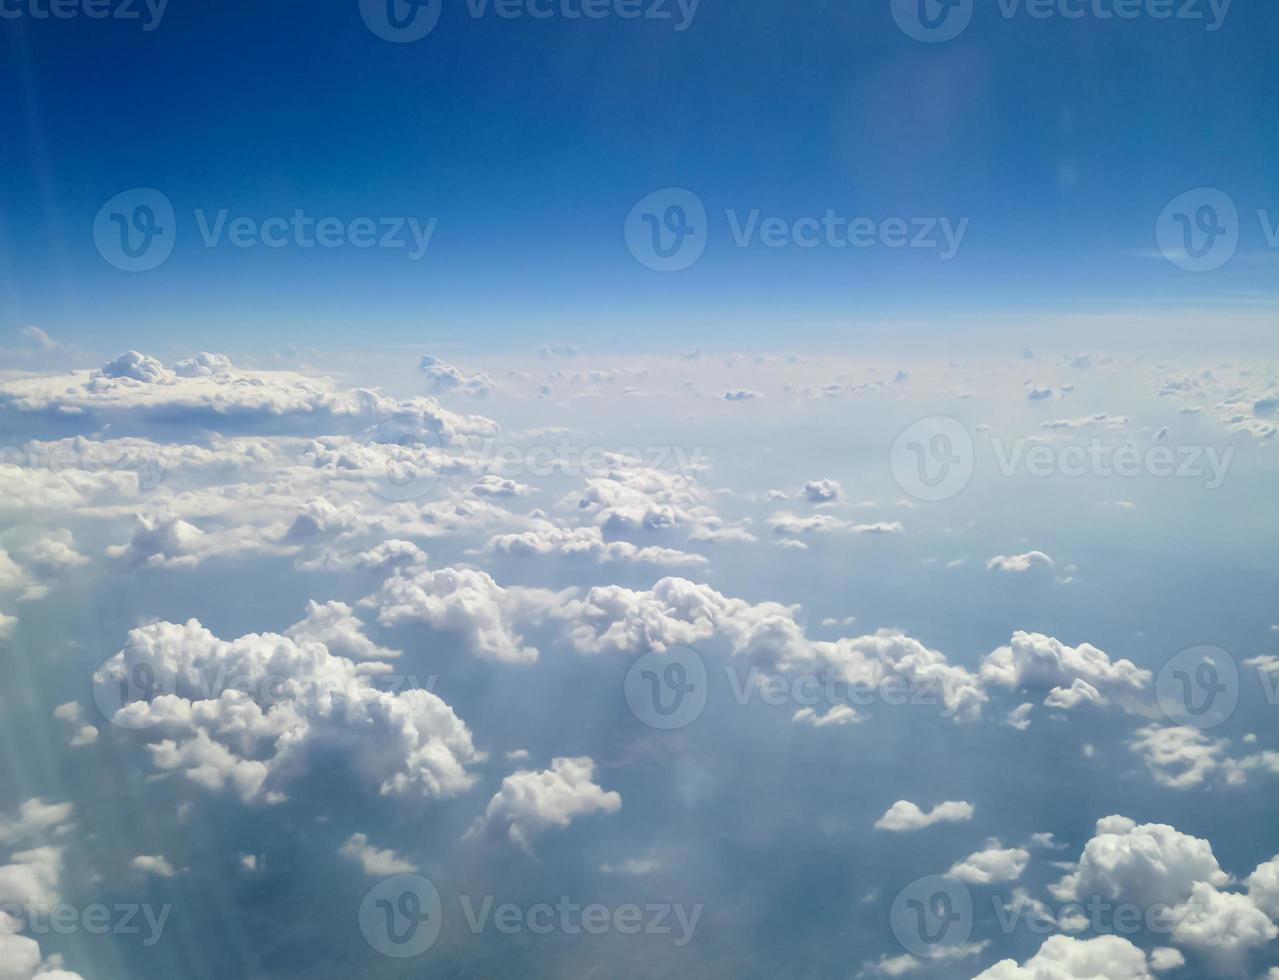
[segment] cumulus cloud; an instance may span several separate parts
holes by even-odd
[[[360,833],[355,833],[338,850],[340,856],[357,862],[366,875],[386,877],[417,872],[417,868],[413,863],[397,855],[391,849],[378,849],[370,844],[367,835]]]
[[[596,813],[614,813],[622,807],[620,793],[604,790],[594,782],[595,764],[590,757],[562,758],[553,759],[550,769],[538,771],[522,770],[504,778],[501,788],[489,803],[484,814],[469,829],[464,839],[474,839],[492,827],[506,827],[509,840],[527,849],[533,838],[551,828],[566,828],[575,817]]]
[[[54,718],[64,723],[69,728],[68,746],[72,748],[80,748],[95,744],[100,736],[97,727],[84,723],[82,706],[76,701],[61,704],[55,708],[53,714]]]
[[[1020,877],[1029,861],[1030,853],[1022,848],[1003,848],[999,840],[990,840],[982,851],[975,852],[956,864],[947,872],[948,876],[968,884],[981,885],[997,884],[1016,880]]]
[[[13,846],[21,842],[26,848],[4,857],[0,851],[0,980],[83,980],[80,976],[62,969],[60,958],[43,959],[38,942],[21,934],[26,924],[14,912],[30,908],[46,908],[60,901],[59,889],[64,867],[63,849],[44,842],[65,835],[71,828],[72,804],[49,803],[37,798],[27,800],[13,817],[0,817],[0,845]]]
[[[100,706],[118,702],[120,682],[146,674],[163,686],[150,700],[135,700],[111,712],[114,724],[143,733],[153,765],[161,771],[176,773],[211,792],[232,791],[247,803],[283,801],[288,784],[307,771],[315,754],[338,754],[349,758],[352,771],[382,793],[445,797],[469,790],[475,780],[466,767],[484,758],[474,747],[469,729],[436,694],[416,689],[393,694],[375,689],[354,661],[334,654],[320,641],[268,633],[249,634],[230,641],[219,639],[194,619],[183,625],[162,622],[131,630],[128,644],[101,667],[93,679]]]
[[[488,573],[470,568],[450,567],[441,569],[400,572],[385,581],[379,592],[362,603],[376,608],[379,623],[390,626],[408,622],[425,625],[437,630],[458,635],[472,654],[483,659],[509,663],[532,663],[538,659],[538,651],[526,642],[518,630],[520,623],[542,620],[561,602],[557,594],[544,590],[521,588],[503,588]]]
[[[1112,661],[1109,655],[1087,642],[1071,648],[1055,638],[1041,634],[1017,631],[1008,645],[995,650],[983,660],[980,671],[983,683],[1015,690],[1055,689],[1072,690],[1076,680],[1082,680],[1100,695],[1112,697],[1137,694],[1149,685],[1153,675],[1125,659]],[[1076,691],[1073,695],[1059,694],[1058,700],[1064,702],[1087,696],[1087,692]]]
[[[432,355],[424,355],[419,364],[420,371],[425,375],[430,391],[443,394],[454,393],[475,397],[481,397],[491,392],[495,386],[493,379],[481,373],[467,375],[452,365],[447,363]]]
[[[1153,980],[1152,969],[1145,953],[1126,939],[1116,936],[1105,936],[1084,940],[1063,936],[1052,936],[1046,940],[1035,955],[1021,965],[1010,959],[1001,962],[977,975],[973,980]]]
[[[806,500],[814,504],[826,504],[838,501],[842,495],[842,489],[839,483],[831,479],[822,479],[806,482],[802,491]]]
[[[1229,756],[1230,743],[1228,739],[1212,737],[1202,730],[1189,726],[1149,725],[1137,730],[1128,746],[1142,758],[1155,781],[1163,786],[1174,789],[1193,789],[1219,779],[1230,785],[1242,785],[1253,771],[1279,775],[1279,752],[1265,751],[1248,754],[1235,758]]]
[[[176,871],[166,857],[155,855],[139,855],[133,859],[130,866],[146,875],[151,875],[164,878],[171,878],[176,876]]]
[[[875,824],[876,828],[897,832],[914,831],[940,823],[963,822],[970,821],[974,813],[973,804],[962,801],[948,801],[938,804],[926,812],[913,802],[903,800],[895,803]]]
[[[489,540],[484,550],[489,553],[521,557],[587,557],[600,562],[620,561],[675,566],[700,566],[708,563],[704,556],[675,549],[653,545],[639,546],[627,541],[608,541],[599,527],[565,527],[543,518],[533,518],[527,530],[496,535]]]
[[[1230,877],[1220,868],[1209,841],[1184,834],[1167,824],[1139,824],[1123,816],[1110,816],[1097,821],[1095,835],[1088,841],[1074,870],[1051,888],[1055,896],[1065,901],[1085,901],[1094,896],[1113,902],[1132,902],[1145,907],[1161,904],[1171,906],[1185,900],[1196,881],[1219,886],[1227,885]]]

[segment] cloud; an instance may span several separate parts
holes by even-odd
[[[882,535],[899,534],[905,529],[900,522],[859,523],[841,520],[828,514],[818,514],[806,516],[798,516],[788,512],[780,512],[769,517],[771,528],[775,534],[793,536],[812,533],[846,532],[854,534]]]
[[[176,871],[164,856],[140,855],[133,859],[130,866],[146,875],[152,875],[164,878],[172,878],[176,876]]]
[[[1107,696],[1134,695],[1146,689],[1153,675],[1125,659],[1114,661],[1103,651],[1087,643],[1071,648],[1055,638],[1041,634],[1016,631],[1008,646],[997,649],[983,660],[979,674],[984,684],[1012,689],[1071,689],[1076,679],[1085,681],[1098,692]]]
[[[153,766],[164,772],[179,773],[210,792],[232,791],[246,803],[280,803],[289,784],[310,769],[313,753],[344,756],[355,775],[386,795],[409,794],[431,798],[451,796],[469,789],[476,779],[465,768],[485,758],[474,747],[469,729],[437,695],[419,688],[393,694],[375,689],[353,660],[335,655],[321,641],[268,633],[249,634],[230,641],[219,639],[194,619],[183,625],[162,622],[131,630],[127,645],[100,668],[93,679],[100,705],[119,697],[119,682],[144,670],[169,685],[150,701],[136,700],[113,712],[112,721],[144,735]]]
[[[656,546],[638,546],[628,541],[608,541],[599,527],[564,527],[542,518],[534,518],[528,530],[494,535],[487,543],[483,552],[519,557],[557,557],[562,558],[587,557],[600,562],[618,561],[677,566],[702,566],[709,562],[704,556],[675,549]]]
[[[960,801],[948,801],[938,804],[926,812],[913,802],[903,800],[895,803],[875,824],[875,828],[898,832],[914,831],[940,823],[966,822],[972,819],[974,808],[971,803]]]
[[[501,788],[489,803],[484,814],[469,829],[463,839],[474,839],[491,827],[506,825],[509,840],[527,849],[533,838],[551,828],[566,828],[575,817],[596,813],[611,813],[619,811],[623,802],[619,793],[604,790],[594,782],[595,763],[590,757],[562,758],[553,759],[551,769],[539,771],[522,770],[504,778]]]
[[[1031,551],[1026,553],[1010,556],[998,555],[991,558],[986,562],[986,569],[1007,572],[1024,573],[1036,568],[1053,569],[1055,565],[1053,559],[1042,551]]]
[[[495,387],[493,379],[481,373],[466,375],[457,368],[432,355],[426,355],[421,358],[419,369],[426,377],[430,390],[443,394],[455,393],[475,397],[482,397],[490,393]]]
[[[376,608],[379,623],[388,626],[410,623],[425,625],[439,631],[458,635],[472,654],[482,659],[508,663],[532,663],[538,659],[538,651],[526,643],[518,629],[521,623],[540,621],[559,605],[560,597],[546,590],[502,587],[486,572],[464,567],[451,567],[435,570],[401,571],[385,581],[378,593],[361,603]]]
[[[1265,751],[1234,758],[1228,757],[1229,739],[1211,737],[1202,730],[1189,726],[1148,725],[1137,730],[1128,746],[1141,757],[1157,783],[1168,788],[1185,790],[1199,787],[1212,780],[1220,778],[1228,785],[1243,785],[1253,770],[1279,775],[1279,752]]]
[[[837,481],[829,479],[818,480],[806,482],[802,490],[805,498],[808,502],[815,504],[826,504],[838,501],[842,495],[842,489]]]
[[[68,738],[68,746],[72,748],[86,747],[94,744],[98,741],[99,733],[98,729],[91,725],[84,724],[82,706],[75,701],[62,704],[56,707],[53,713],[53,717],[67,725],[71,732]]]
[[[79,975],[62,970],[60,957],[42,960],[39,944],[33,939],[20,935],[25,923],[11,912],[24,909],[45,909],[60,902],[59,889],[64,866],[63,849],[41,843],[50,838],[63,836],[71,830],[72,804],[50,803],[35,797],[22,804],[16,817],[0,818],[0,845],[12,846],[16,843],[39,844],[0,858],[0,980],[83,980]]]
[[[338,850],[339,855],[359,863],[365,874],[380,877],[388,877],[401,874],[415,873],[418,869],[415,865],[395,854],[392,850],[376,848],[369,844],[368,837],[362,833],[355,833]]]
[[[1045,941],[1036,954],[1020,966],[1012,959],[1005,960],[977,975],[973,980],[1153,980],[1150,964],[1145,953],[1126,939],[1116,936],[1105,936],[1084,940],[1063,936],[1052,936]]]
[[[837,704],[830,707],[823,713],[819,714],[813,707],[805,707],[798,709],[792,717],[794,723],[807,724],[817,728],[832,727],[839,727],[859,723],[864,719],[857,713],[855,709],[847,705]]]
[[[976,852],[952,866],[947,875],[967,884],[986,885],[1008,882],[1019,879],[1030,859],[1029,852],[1021,848],[1003,848],[998,840],[990,840],[983,851]]]

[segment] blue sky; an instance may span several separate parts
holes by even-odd
[[[133,21],[15,19],[4,24],[5,115],[1,316],[8,331],[33,323],[82,343],[113,330],[160,342],[179,324],[251,347],[271,338],[331,348],[356,332],[384,343],[463,335],[507,346],[534,330],[604,347],[620,344],[609,322],[665,342],[692,328],[725,346],[778,328],[815,344],[886,318],[917,318],[937,328],[950,317],[1107,312],[1136,305],[1271,308],[1274,260],[1254,211],[1275,210],[1275,130],[1259,123],[1277,99],[1271,57],[1279,16],[1266,5],[1232,5],[1215,32],[1204,21],[1004,18],[996,2],[978,3],[968,30],[947,44],[920,43],[898,29],[886,4],[812,3],[797,11],[751,0],[727,6],[703,2],[684,32],[671,21],[472,18],[464,5],[448,5],[435,31],[417,43],[389,44],[366,28],[354,3],[319,3],[307,11],[170,4],[152,32]],[[438,218],[427,257],[412,263],[399,251],[204,248],[192,212],[264,219],[301,209],[313,216]],[[805,216],[969,218],[962,247],[948,263],[919,250],[734,247],[726,210],[797,220]],[[706,256],[683,274],[652,275],[626,252],[621,228],[632,204],[664,187],[687,187],[703,198],[712,222]],[[1238,256],[1213,274],[1188,274],[1163,260],[1154,246],[1154,224],[1165,204],[1184,190],[1221,187],[1237,202],[1243,225]],[[87,230],[109,197],[135,187],[157,187],[174,202],[179,228],[173,258],[148,274],[122,274],[99,257]]]
[[[1279,980],[1279,765],[1278,478],[1279,368],[1274,337],[1279,239],[1274,5],[1202,0],[884,0],[801,4],[673,0],[567,0],[374,0],[266,5],[107,0],[0,0],[0,341],[0,980],[563,977],[996,980]],[[602,906],[610,923],[598,934],[539,917],[559,901]],[[630,908],[666,914],[676,931],[623,926]]]

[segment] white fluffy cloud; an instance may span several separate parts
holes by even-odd
[[[596,813],[612,813],[621,809],[622,801],[620,793],[604,790],[594,782],[596,764],[588,757],[554,759],[550,769],[538,771],[519,771],[505,778],[499,791],[490,801],[485,812],[467,832],[467,839],[478,837],[488,828],[505,826],[510,840],[527,849],[534,837],[552,827],[566,828],[575,817]]]
[[[384,794],[410,793],[430,797],[450,796],[470,788],[475,780],[465,767],[484,758],[474,747],[469,729],[437,695],[420,689],[391,694],[374,689],[353,660],[333,654],[322,641],[268,633],[251,634],[229,641],[219,639],[193,619],[184,625],[162,622],[132,630],[126,647],[106,662],[93,678],[101,704],[117,698],[120,681],[145,671],[165,686],[150,702],[138,699],[114,712],[115,724],[145,732],[153,764],[160,770],[174,772],[211,791],[232,790],[248,803],[281,801],[288,783],[308,769],[312,751],[348,754],[359,773]]]
[[[971,820],[974,813],[973,804],[962,801],[948,801],[938,804],[926,812],[913,802],[903,800],[895,803],[875,824],[875,828],[898,832],[919,830],[938,823],[955,822],[965,822]]]
[[[1126,939],[1115,936],[1105,936],[1084,940],[1063,936],[1053,936],[1046,940],[1035,955],[1020,966],[1013,960],[1005,960],[977,975],[973,980],[1153,980],[1150,964],[1145,953]]]
[[[983,683],[1014,689],[1061,689],[1058,701],[1078,700],[1078,691],[1069,695],[1077,680],[1085,681],[1096,694],[1112,697],[1137,694],[1149,685],[1153,675],[1125,659],[1112,661],[1108,654],[1086,642],[1072,648],[1054,638],[1042,634],[1016,631],[1008,646],[999,648],[986,657],[981,666],[980,675]]]
[[[391,626],[406,622],[417,623],[460,636],[471,653],[480,658],[509,663],[531,663],[537,660],[539,651],[526,643],[518,631],[519,623],[541,620],[557,607],[560,600],[556,593],[544,590],[502,587],[487,573],[476,569],[451,567],[441,569],[400,572],[384,582],[379,592],[364,603],[376,608],[379,622]]]
[[[1022,848],[1003,848],[998,840],[990,840],[982,851],[976,852],[951,867],[947,875],[968,884],[981,885],[997,884],[1016,880],[1020,878],[1030,858],[1029,852]]]
[[[1224,887],[1230,878],[1219,866],[1209,841],[1184,834],[1165,824],[1140,824],[1123,816],[1110,816],[1097,821],[1095,835],[1087,842],[1075,870],[1051,889],[1062,900],[1085,901],[1094,896],[1113,902],[1131,902],[1144,906],[1178,904],[1189,895],[1194,884],[1201,881]]]
[[[134,869],[146,875],[152,875],[163,878],[172,878],[176,876],[176,872],[169,860],[162,855],[139,855],[134,858],[131,864]]]
[[[1279,937],[1279,931],[1266,913],[1273,907],[1270,885],[1274,872],[1271,862],[1258,867],[1249,880],[1248,893],[1226,891],[1233,878],[1220,868],[1209,841],[1187,835],[1166,824],[1138,824],[1127,817],[1113,816],[1098,820],[1096,834],[1086,845],[1076,868],[1050,889],[1062,901],[1087,903],[1094,899],[1136,905],[1166,923],[1173,943],[1196,949],[1212,963],[1219,976],[1237,975],[1243,970],[1248,952]]]
[[[366,875],[382,877],[412,873],[418,870],[414,864],[399,856],[389,849],[378,849],[370,844],[367,835],[360,833],[355,833],[338,850],[340,856],[357,862]]]
[[[65,835],[71,828],[72,804],[48,803],[40,799],[30,799],[21,806],[16,817],[0,818],[0,845],[13,845],[19,842],[32,846],[8,855],[7,862],[0,852],[0,980],[83,980],[79,975],[62,970],[60,959],[43,960],[39,945],[34,939],[21,935],[26,923],[16,914],[24,909],[47,907],[60,901],[59,888],[63,871],[63,848],[47,844],[48,840]]]

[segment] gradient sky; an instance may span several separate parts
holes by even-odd
[[[948,318],[1198,308],[1269,312],[1277,253],[1267,248],[1255,210],[1279,215],[1274,61],[1279,11],[1267,4],[1234,4],[1215,33],[1203,21],[1004,18],[995,0],[978,0],[970,28],[948,44],[921,44],[896,27],[888,3],[703,1],[686,31],[667,21],[472,18],[464,3],[447,3],[435,32],[415,43],[389,44],[366,27],[354,0],[297,5],[195,4],[173,0],[152,32],[136,21],[0,19],[0,80],[8,93],[0,119],[0,329],[7,335],[31,323],[87,347],[106,335],[158,346],[179,327],[205,346],[414,342],[463,336],[478,348],[560,339],[601,347],[673,343],[693,326],[706,346],[761,342],[782,327],[796,343],[839,341],[884,316],[936,324]],[[392,251],[203,248],[191,216],[195,208],[263,219],[303,208],[309,215],[438,217],[436,238],[420,263]],[[971,219],[962,249],[950,263],[918,251],[734,248],[723,217],[726,209],[780,216],[929,216]],[[711,212],[711,242],[699,264],[678,274],[653,274],[627,254],[622,225],[631,207],[650,192],[675,185],[696,191]],[[1172,197],[1202,185],[1224,189],[1244,219],[1238,256],[1213,274],[1186,273],[1155,251],[1154,221]],[[178,246],[169,262],[149,273],[121,273],[97,255],[89,228],[112,195],[137,186],[161,189],[178,210]]]

